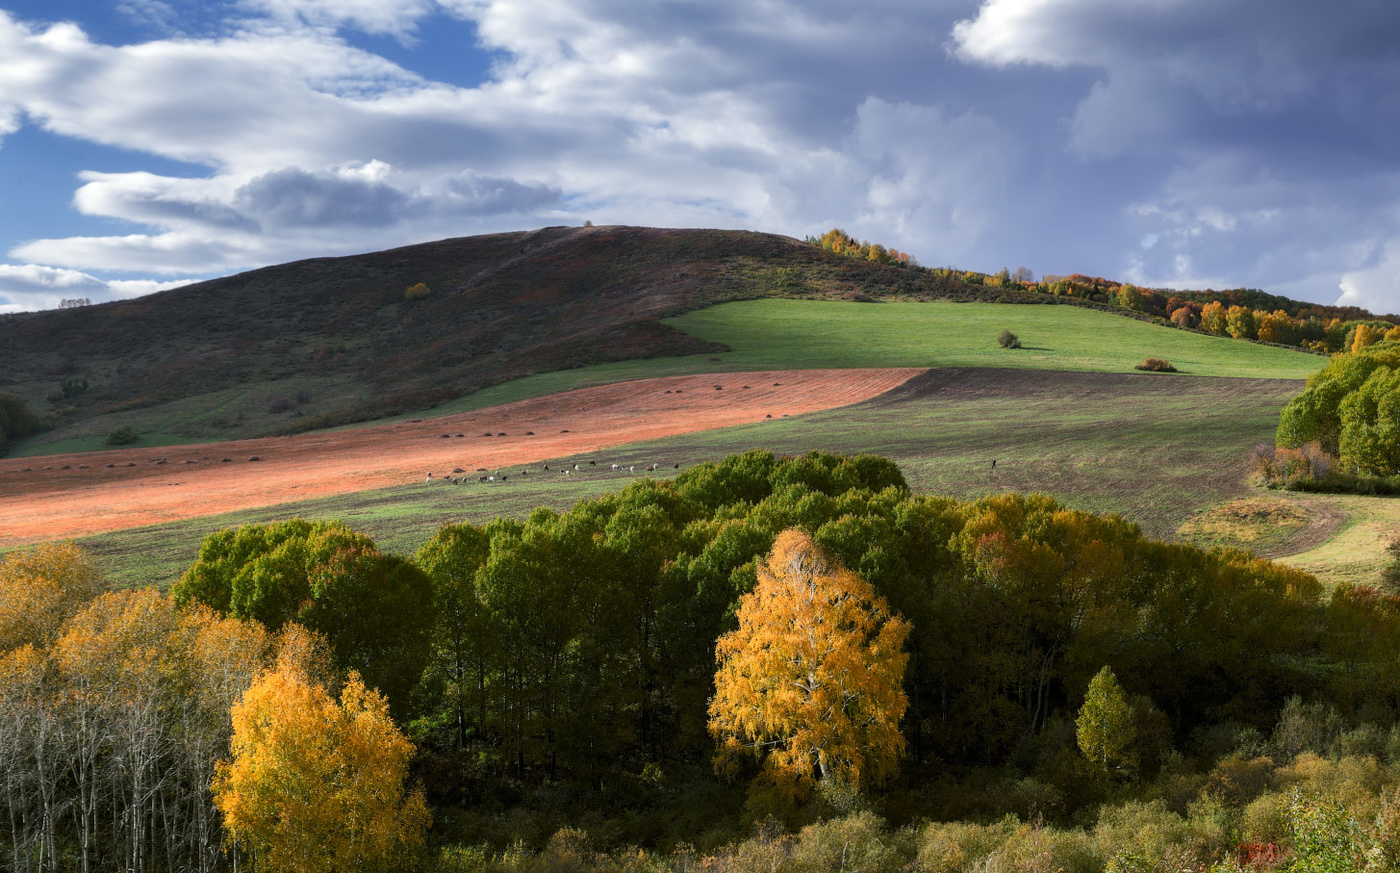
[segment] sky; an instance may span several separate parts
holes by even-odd
[[[259,266],[474,234],[583,223],[740,228],[804,237],[834,228],[911,253],[923,264],[986,271],[1027,266],[1037,275],[1081,272],[1159,288],[1257,288],[1306,300],[1400,311],[1400,3],[1372,0],[654,0],[0,0],[0,313],[56,307],[63,298],[120,299]]]

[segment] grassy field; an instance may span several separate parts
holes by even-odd
[[[1374,584],[1390,559],[1385,550],[1388,545],[1400,537],[1400,499],[1392,497],[1376,497],[1352,495],[1306,494],[1289,494],[1288,498],[1315,512],[1341,513],[1343,519],[1340,529],[1332,536],[1314,548],[1281,558],[1282,562],[1311,573],[1330,586],[1343,583]]]
[[[625,361],[537,374],[483,389],[438,406],[350,427],[461,412],[587,386],[656,376],[775,369],[881,367],[972,367],[1126,373],[1146,357],[1167,358],[1183,375],[1301,379],[1321,368],[1327,359],[1293,350],[1203,335],[1073,306],[935,302],[862,303],[814,300],[764,299],[721,304],[664,321],[698,339],[728,345],[731,352]],[[172,433],[195,421],[222,420],[234,424],[244,416],[255,417],[275,397],[303,391],[321,399],[338,389],[328,380],[291,379],[265,384],[252,384],[104,417],[101,426],[130,426],[143,433],[141,445],[185,445],[201,439]],[[60,440],[42,434],[17,444],[11,454],[22,457],[101,448],[101,433]],[[1002,328],[1018,334],[1025,347],[1017,350],[1000,349],[995,340]]]
[[[587,386],[640,378],[697,373],[782,369],[888,367],[966,367],[1128,373],[1146,357],[1168,358],[1183,375],[1259,378],[1303,379],[1326,364],[1326,358],[1293,350],[1216,337],[1150,324],[1110,313],[1070,306],[935,302],[862,303],[812,300],[765,299],[721,304],[664,321],[702,340],[726,344],[731,352],[619,362],[534,375],[484,389],[438,407],[396,417],[401,419],[466,411]],[[1017,333],[1025,346],[1018,350],[1000,349],[995,339],[1003,328]]]
[[[522,517],[539,504],[563,509],[578,499],[623,487],[633,476],[604,471],[610,463],[690,465],[754,447],[795,454],[815,449],[879,453],[897,460],[916,491],[967,497],[1009,490],[1049,492],[1079,509],[1122,513],[1156,537],[1171,537],[1183,522],[1203,510],[1248,494],[1245,465],[1250,446],[1271,436],[1281,404],[1300,387],[1293,381],[1172,378],[1143,374],[1103,374],[972,369],[934,371],[879,399],[842,409],[633,445],[600,455],[548,460],[584,463],[585,478],[565,480],[550,476],[511,481],[508,486],[405,486],[88,538],[82,543],[104,557],[120,584],[169,583],[195,558],[199,538],[226,525],[291,517],[340,518],[374,537],[384,548],[410,554],[444,522],[466,520],[482,522],[499,515]]]

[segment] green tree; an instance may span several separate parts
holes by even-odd
[[[1076,737],[1080,749],[1094,771],[1101,775],[1110,777],[1130,774],[1137,766],[1131,749],[1137,734],[1133,710],[1111,669],[1105,665],[1090,683],[1076,721]]]
[[[377,551],[372,540],[338,522],[312,522],[294,519],[269,525],[248,525],[211,534],[202,544],[198,558],[171,591],[177,604],[201,603],[224,615],[258,621],[274,631],[293,621],[327,635],[340,668],[358,670],[367,682],[384,692],[400,714],[427,661],[433,623],[433,582],[410,561]]]
[[[1341,426],[1338,457],[1346,464],[1373,475],[1390,476],[1400,473],[1400,371],[1383,366],[1372,372],[1362,384],[1343,398],[1338,410]]]

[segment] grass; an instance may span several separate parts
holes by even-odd
[[[763,299],[722,304],[664,320],[668,324],[700,339],[729,345],[731,352],[618,362],[534,375],[487,388],[429,410],[396,416],[396,420],[462,412],[582,387],[634,379],[698,373],[819,368],[910,367],[965,367],[1129,373],[1148,355],[1172,359],[1177,374],[1157,374],[1158,379],[1182,375],[1258,378],[1304,379],[1325,365],[1326,358],[1288,349],[1199,334],[1151,324],[1110,313],[1071,306],[936,302],[861,303],[817,300]],[[1001,349],[995,339],[1004,327],[1020,336],[1024,349]]]
[[[1302,379],[1324,366],[1327,359],[1299,351],[1198,334],[1075,306],[934,302],[861,303],[817,300],[762,299],[721,304],[668,319],[665,323],[699,339],[728,345],[731,352],[622,361],[536,374],[482,389],[439,405],[348,427],[462,412],[588,386],[656,376],[779,369],[882,367],[973,367],[1118,373],[1132,372],[1145,356],[1169,358],[1179,373],[1153,375],[1157,378],[1178,378],[1182,375]],[[263,422],[271,399],[308,388],[314,399],[308,408],[313,415],[323,402],[354,403],[330,380],[289,379],[194,396],[154,408],[114,414],[88,425],[93,433],[62,440],[39,434],[15,445],[14,457],[90,450],[111,427],[128,425],[143,433],[143,445],[188,444],[210,440],[207,429],[180,434],[169,431],[215,418],[231,422],[226,439],[252,432],[236,422]],[[1022,349],[1001,349],[995,340],[1002,329],[1010,329],[1022,339]],[[147,440],[145,430],[167,428]]]
[[[1298,535],[1308,528],[1311,517],[1307,507],[1295,501],[1272,496],[1259,495],[1238,499],[1200,512],[1181,525],[1177,533],[1183,537],[1203,545],[1248,549],[1261,554],[1287,553]]]
[[[579,499],[622,488],[633,477],[588,467],[586,461],[690,465],[756,447],[787,454],[819,449],[853,453],[874,452],[897,460],[915,491],[968,498],[1008,490],[1048,492],[1080,509],[1124,514],[1154,536],[1171,537],[1184,520],[1209,507],[1250,493],[1244,480],[1249,447],[1272,433],[1280,406],[1299,386],[1292,382],[1185,378],[1167,380],[1151,375],[956,370],[934,372],[882,398],[847,408],[638,444],[594,455],[554,460],[584,463],[587,476],[566,481],[549,474],[500,486],[404,486],[91,537],[79,542],[104,557],[117,584],[170,583],[194,559],[200,538],[224,526],[292,517],[341,518],[395,552],[412,553],[446,521],[483,522],[499,515],[522,517],[538,504],[562,509]]]
[[[1386,553],[1386,547],[1400,535],[1400,498],[1325,494],[1300,494],[1291,496],[1305,506],[1339,511],[1346,519],[1336,534],[1315,548],[1282,558],[1282,562],[1313,574],[1330,587],[1345,583],[1371,585],[1379,580],[1381,572],[1391,559]]]
[[[721,356],[724,363],[748,369],[826,367],[954,366],[1128,373],[1147,356],[1170,358],[1180,374],[1261,378],[1303,379],[1326,364],[1326,358],[1286,349],[1209,336],[1151,324],[1100,311],[1067,306],[937,302],[873,304],[769,299],[731,303],[689,313],[667,322],[695,336],[731,345],[735,352]],[[1002,329],[1012,330],[1024,344],[1022,349],[1001,349],[996,338]]]

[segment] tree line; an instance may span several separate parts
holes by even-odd
[[[500,803],[538,787],[622,798],[660,774],[702,765],[748,789],[753,810],[814,796],[829,773],[844,773],[858,786],[915,786],[977,768],[1024,768],[1063,792],[1084,784],[1073,722],[1094,682],[1108,667],[1124,702],[1113,705],[1131,742],[1103,759],[1131,763],[1132,778],[1150,778],[1190,738],[1224,724],[1268,731],[1292,697],[1389,725],[1400,705],[1400,612],[1393,597],[1366,587],[1342,587],[1327,599],[1313,577],[1244,553],[1152,541],[1124,519],[1075,511],[1044,495],[1003,494],[969,502],[912,493],[896,465],[884,458],[820,453],[781,458],[759,450],[694,467],[670,481],[643,480],[561,512],[540,508],[524,519],[446,525],[410,559],[388,554],[341,523],[296,520],[214,533],[169,597],[153,591],[106,592],[82,554],[63,546],[10,556],[0,567],[0,753],[6,763],[5,844],[15,870],[94,869],[220,868],[227,837],[254,861],[297,850],[278,838],[280,817],[228,798],[272,796],[268,774],[304,773],[303,785],[341,784],[361,766],[389,776],[365,791],[383,804],[363,813],[364,797],[338,795],[315,821],[368,858],[409,857],[426,822],[426,808]],[[768,668],[751,640],[795,639],[754,623],[779,614],[806,628],[816,614],[856,642],[797,659],[813,665],[846,664],[855,684],[810,666],[802,696],[755,731],[735,709]],[[779,609],[763,593],[795,562],[837,595]],[[401,825],[347,832],[344,818]],[[823,712],[824,734],[791,712]],[[292,742],[314,735],[344,738],[327,746]],[[426,795],[404,786],[411,765]],[[790,778],[774,778],[785,754]]]
[[[911,256],[880,244],[858,240],[839,228],[805,241],[837,254],[878,263],[920,268],[967,285],[1009,289],[1111,307],[1160,319],[1162,323],[1215,335],[1298,347],[1321,353],[1351,352],[1384,339],[1400,340],[1400,317],[1375,315],[1361,308],[1308,304],[1253,289],[1195,291],[1143,288],[1119,281],[1079,274],[1065,276],[1045,275],[1039,281],[1028,267],[1006,268],[991,274],[948,267],[921,267]]]

